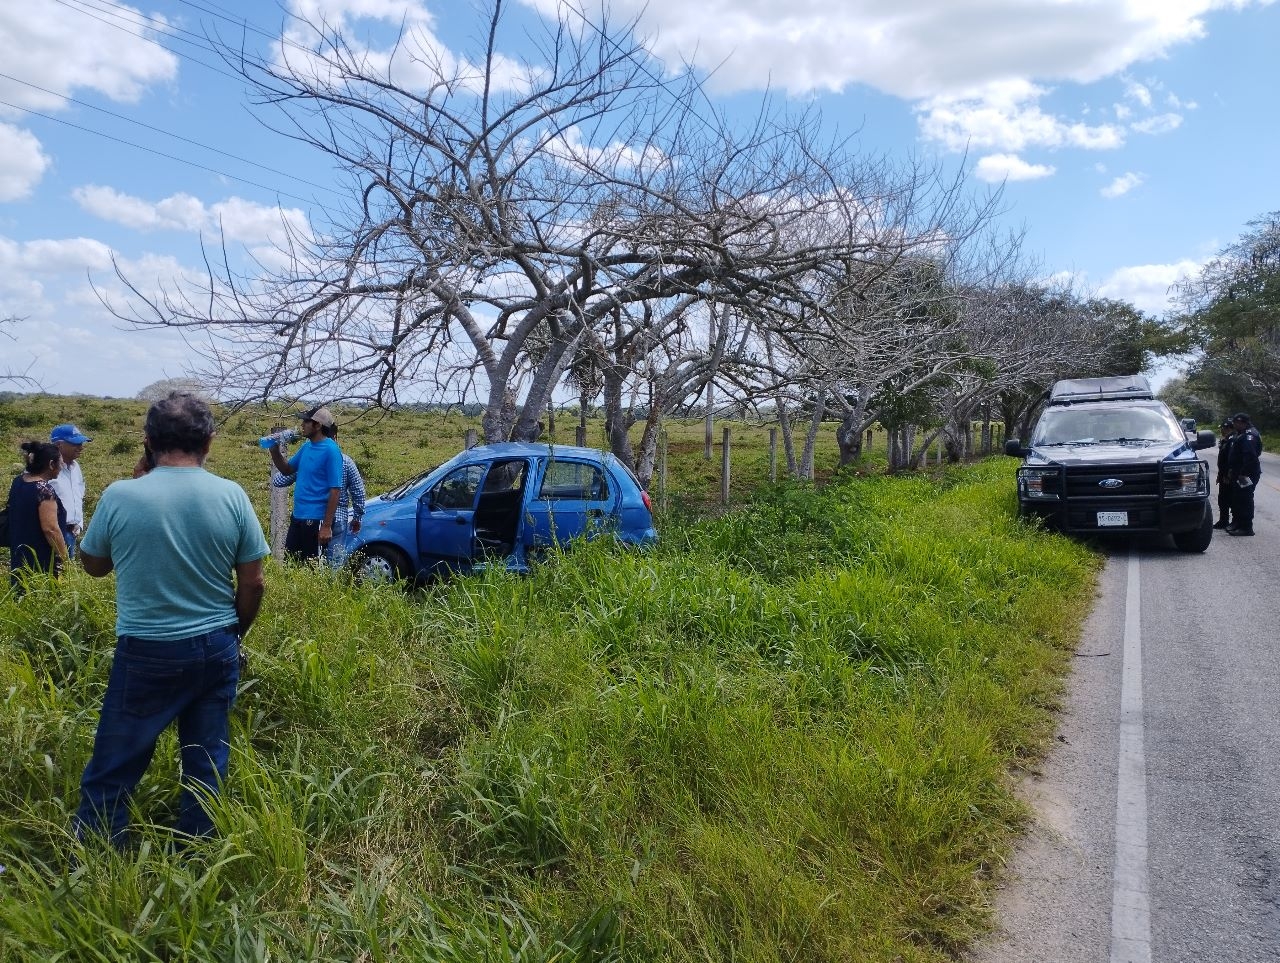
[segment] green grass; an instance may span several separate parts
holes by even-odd
[[[0,601],[0,864],[0,960],[848,961],[948,961],[988,925],[993,878],[1023,817],[1010,772],[1043,749],[1098,562],[1085,548],[1015,521],[1010,462],[1002,459],[924,477],[840,476],[824,487],[767,486],[736,511],[703,521],[689,506],[719,489],[675,470],[681,486],[656,550],[635,554],[582,545],[520,578],[495,571],[417,592],[355,584],[333,573],[268,564],[268,598],[247,643],[251,662],[235,712],[231,779],[215,810],[221,836],[182,858],[167,853],[165,829],[176,809],[175,741],[167,735],[136,799],[143,848],[126,856],[76,846],[67,834],[108,668],[112,634],[111,584],[77,572]],[[404,417],[359,431],[389,483],[409,473],[409,461],[451,455],[465,426],[441,420],[430,431]],[[231,420],[214,450],[222,470],[245,483],[266,459],[251,443],[270,423]],[[86,473],[133,460],[105,427],[87,451]],[[743,484],[759,485],[767,466],[757,441],[744,454]],[[688,425],[684,460],[702,466],[701,425]],[[114,417],[140,417],[142,407],[122,402]]]
[[[21,470],[19,443],[29,439],[46,440],[53,425],[73,421],[93,437],[80,459],[87,487],[86,508],[90,515],[97,498],[110,482],[129,475],[140,454],[146,402],[38,395],[0,402],[0,466],[11,474]],[[669,488],[662,492],[656,472],[650,491],[671,513],[699,515],[720,502],[722,425],[731,426],[731,504],[742,504],[761,486],[769,483],[768,426],[745,421],[717,422],[711,459],[704,455],[705,428],[702,419],[668,421],[665,431]],[[357,461],[371,494],[382,492],[460,452],[469,429],[480,429],[479,421],[458,414],[338,410],[340,445]],[[268,514],[270,460],[257,445],[258,438],[279,426],[297,426],[291,410],[253,407],[223,418],[207,464],[208,469],[242,483],[264,522]],[[817,444],[816,474],[820,482],[832,476],[838,463],[834,422],[823,423]],[[884,432],[876,428],[859,470],[879,470],[887,461]],[[562,412],[546,439],[561,444],[574,444],[577,416]],[[588,421],[588,446],[608,447],[602,417]],[[785,457],[780,436],[777,442],[777,478],[786,476]],[[642,426],[637,425],[632,439],[638,444]]]

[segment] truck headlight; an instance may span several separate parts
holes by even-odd
[[[1028,499],[1058,500],[1061,495],[1061,472],[1055,468],[1019,468],[1018,473],[1018,488],[1021,496]]]
[[[1193,463],[1167,464],[1163,468],[1164,492],[1166,496],[1177,497],[1193,497],[1208,494],[1208,479],[1206,466],[1203,462],[1197,461]]]

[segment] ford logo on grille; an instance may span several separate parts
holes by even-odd
[[[1098,482],[1099,487],[1106,489],[1117,489],[1124,486],[1123,480],[1116,478],[1106,478]]]

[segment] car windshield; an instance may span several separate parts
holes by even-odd
[[[1160,411],[1150,408],[1128,408],[1100,409],[1092,407],[1048,408],[1041,417],[1032,441],[1033,446],[1075,445],[1126,442],[1170,442],[1184,440],[1183,429]]]
[[[408,492],[411,489],[435,470],[434,466],[414,476],[400,485],[385,493],[382,498],[389,501],[399,499],[405,496]]]

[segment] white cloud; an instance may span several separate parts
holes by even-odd
[[[1170,308],[1170,289],[1178,282],[1199,272],[1202,266],[1201,262],[1185,259],[1171,264],[1153,264],[1124,267],[1113,272],[1098,289],[1098,294],[1103,297],[1127,301],[1142,311],[1154,314],[1162,314]]]
[[[719,90],[759,89],[771,85],[797,95],[823,89],[837,91],[859,82],[900,97],[918,99],[962,93],[1011,77],[1088,83],[1164,55],[1173,47],[1204,36],[1204,14],[1222,7],[1240,8],[1261,0],[991,0],[979,4],[940,0],[916,0],[890,5],[877,0],[789,0],[785,3],[768,0],[613,0],[611,7],[618,20],[637,15],[655,53],[673,65],[687,58],[716,71],[711,83]],[[526,5],[551,16],[561,7],[593,7],[578,0],[521,0]]]
[[[1113,199],[1121,196],[1144,183],[1145,175],[1134,172],[1127,172],[1115,178],[1109,185],[1101,189],[1100,193],[1104,198]]]
[[[1149,108],[1152,103],[1152,96],[1150,88],[1143,84],[1131,80],[1127,82],[1125,92],[1127,97],[1136,102],[1143,107]]]
[[[1048,91],[1027,81],[1004,81],[990,85],[975,94],[961,97],[939,96],[926,101],[917,108],[922,134],[955,152],[971,148],[1017,152],[1032,147],[1048,148],[1071,147],[1094,150],[1118,148],[1124,141],[1124,129],[1112,124],[1092,125],[1067,122],[1046,113],[1035,103]]]
[[[306,214],[298,208],[281,208],[259,204],[236,196],[209,206],[194,196],[183,193],[172,195],[156,202],[121,193],[110,187],[98,185],[87,185],[75,189],[73,196],[83,209],[103,219],[139,230],[176,230],[194,233],[217,233],[220,229],[229,240],[249,245],[271,245],[285,242],[290,232],[306,237],[309,230]]]
[[[39,277],[71,272],[82,274],[87,270],[109,269],[111,252],[108,246],[94,239],[82,237],[59,239],[40,239],[22,242],[0,237],[0,277],[13,281],[25,276]],[[0,314],[8,313],[0,309]]]
[[[1179,113],[1163,113],[1131,124],[1132,129],[1141,133],[1155,135],[1168,133],[1181,126],[1183,118]]]
[[[673,68],[690,61],[711,72],[708,84],[718,93],[774,88],[797,97],[823,91],[838,92],[859,84],[917,103],[921,134],[951,150],[977,149],[1013,153],[1033,147],[1099,150],[1120,147],[1126,134],[1122,126],[1082,124],[1077,117],[1054,116],[1039,105],[1052,84],[1088,84],[1125,73],[1135,65],[1166,57],[1176,46],[1199,40],[1206,34],[1205,15],[1213,11],[1265,4],[1271,0],[984,0],[982,4],[940,0],[911,0],[890,4],[877,0],[703,0],[612,0],[611,10],[618,19],[636,16],[653,52]],[[1133,116],[1133,107],[1149,110],[1159,84],[1124,78],[1129,104],[1115,114],[1121,122]],[[593,7],[581,0],[520,0],[550,17],[564,8]],[[1010,88],[1025,90],[1023,96],[1009,98]]]
[[[88,237],[48,238],[21,242],[0,235],[0,316],[13,315],[21,320],[6,330],[16,341],[5,346],[5,358],[12,361],[11,369],[27,372],[45,390],[65,393],[80,392],[129,396],[156,379],[183,373],[191,353],[178,334],[165,331],[145,332],[122,330],[120,322],[102,304],[86,276],[92,275],[101,292],[123,304],[122,292],[112,269],[112,251],[106,244]],[[138,259],[119,258],[120,268],[150,296],[181,279],[201,278],[166,255],[144,255]]]
[[[30,195],[41,179],[50,162],[49,158],[43,151],[40,141],[30,132],[12,125],[0,123],[0,202],[17,200]]]
[[[481,67],[457,56],[434,34],[434,18],[425,5],[417,0],[290,0],[289,9],[293,15],[275,52],[276,63],[294,72],[340,88],[348,84],[344,74],[333,70],[330,63],[313,51],[326,48],[327,40],[321,40],[316,28],[323,27],[326,39],[334,30],[340,31],[350,48],[349,57],[361,65],[362,71],[410,90],[426,90],[444,80],[478,92],[487,80]],[[488,82],[493,91],[525,89],[529,83],[529,68],[497,51]],[[367,29],[355,30],[352,25],[358,21]]]
[[[159,34],[154,25],[165,21],[156,14],[143,15],[138,9],[112,3],[112,17],[95,17],[92,12],[73,4],[54,3],[49,0],[0,3],[0,50],[4,51],[4,73],[38,84],[43,90],[0,76],[0,100],[43,111],[65,107],[65,98],[79,89],[93,89],[116,101],[135,102],[150,84],[170,80],[177,75],[178,57],[150,40]]]
[[[1018,181],[1040,179],[1051,175],[1056,171],[1053,166],[1030,164],[1014,154],[993,154],[981,158],[976,165],[974,172],[978,179],[991,183],[1006,181]]]

